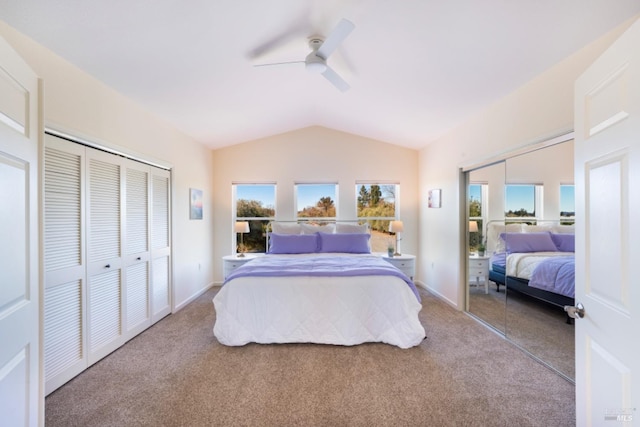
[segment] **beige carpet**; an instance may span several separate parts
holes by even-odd
[[[216,293],[213,289],[177,313],[166,318],[46,398],[46,426],[298,426],[567,426],[575,424],[574,386],[471,318],[424,292],[421,319],[429,337],[419,346],[405,351],[385,344],[368,344],[351,347],[304,344],[226,347],[219,344],[211,332],[215,316],[211,300]]]

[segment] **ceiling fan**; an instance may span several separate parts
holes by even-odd
[[[320,37],[310,37],[308,44],[312,51],[307,55],[304,61],[293,61],[262,64],[256,64],[255,67],[273,66],[289,64],[304,64],[307,71],[317,74],[321,74],[340,91],[346,92],[351,86],[331,68],[327,64],[327,60],[332,53],[336,50],[343,41],[353,30],[355,26],[352,22],[346,19],[342,19],[325,40]]]

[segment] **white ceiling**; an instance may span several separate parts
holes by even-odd
[[[318,125],[413,148],[421,148],[480,109],[497,100],[640,11],[640,0],[182,0],[0,0],[0,19],[147,108],[197,140],[215,148],[311,126]],[[320,75],[309,74],[301,66],[252,67],[261,62],[303,60],[309,50],[306,39],[314,35],[326,36],[343,17],[352,21],[356,28],[327,62],[352,86],[350,90],[342,94]],[[255,52],[275,45],[279,48],[256,56]]]

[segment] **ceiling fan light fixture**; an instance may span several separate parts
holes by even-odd
[[[327,68],[326,62],[325,58],[322,57],[316,54],[315,50],[309,54],[305,59],[305,67],[307,71],[316,74],[320,74],[324,72]]]
[[[312,73],[316,74],[320,74],[326,71],[327,67],[325,63],[321,62],[307,62],[306,65],[306,70]]]

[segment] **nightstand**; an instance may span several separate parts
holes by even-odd
[[[238,257],[238,254],[232,255],[228,255],[223,257],[223,271],[224,279],[226,279],[232,271],[249,261],[258,257],[264,256],[264,253],[245,253],[245,257]]]
[[[383,259],[395,266],[405,274],[412,280],[415,274],[415,255],[406,254],[398,255],[390,257],[386,254],[379,254]]]
[[[484,284],[485,290],[485,294],[488,294],[489,260],[490,256],[483,256],[473,255],[469,257],[468,270],[468,277],[470,282],[475,276],[475,281],[474,285],[477,286]]]

